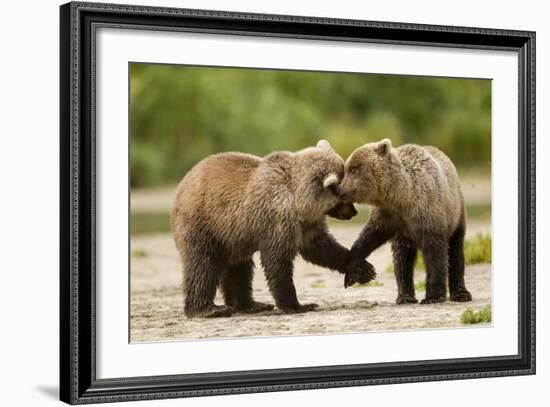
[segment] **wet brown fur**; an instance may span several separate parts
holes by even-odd
[[[277,307],[288,313],[313,310],[316,304],[299,304],[293,282],[293,261],[298,252],[307,261],[344,273],[349,251],[337,243],[327,229],[325,215],[330,212],[332,216],[348,218],[356,214],[353,205],[344,205],[334,189],[342,178],[344,167],[343,159],[323,140],[316,146],[296,152],[275,152],[263,158],[241,153],[222,153],[211,156],[198,163],[183,179],[177,189],[175,201],[171,214],[171,224],[177,248],[183,263],[185,310],[187,316],[217,317],[230,315],[234,312],[257,312],[272,309],[272,305],[255,302],[252,295],[253,253],[259,251],[266,278]],[[217,287],[222,289],[226,306],[213,305]],[[359,262],[359,267],[369,279],[374,277],[366,262]]]
[[[445,301],[448,277],[450,297],[452,301],[468,301],[472,298],[464,284],[464,262],[465,206],[457,171],[449,158],[435,147],[409,144],[394,148],[389,139],[367,144],[354,151],[345,163],[345,175],[340,187],[340,192],[345,201],[365,203],[373,206],[368,223],[351,249],[349,272],[354,273],[354,263],[364,258],[387,241],[391,241],[398,291],[397,303],[416,303],[413,274],[418,249],[422,250],[427,269],[426,296],[422,303],[433,303]]]

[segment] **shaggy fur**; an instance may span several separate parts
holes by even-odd
[[[456,169],[448,157],[435,147],[428,146],[424,147],[411,144],[393,148],[389,139],[367,144],[354,151],[345,163],[345,175],[340,186],[340,193],[345,202],[368,203],[374,207],[368,223],[351,249],[349,272],[353,275],[356,263],[369,256],[371,252],[391,239],[394,266],[398,289],[397,303],[416,303],[413,274],[418,249],[422,250],[427,270],[426,298],[421,303],[434,303],[446,301],[446,281],[448,276],[450,296],[451,301],[471,301],[471,295],[465,287],[464,276],[464,254],[465,214],[464,201]]]
[[[298,253],[309,262],[344,273],[350,251],[337,243],[328,231],[325,220],[325,214],[348,220],[356,213],[352,204],[343,204],[336,190],[344,171],[344,161],[326,141],[320,141],[318,145],[295,153],[275,152],[263,158],[237,153],[222,153],[208,157],[195,166],[183,179],[177,189],[175,202],[171,214],[171,223],[176,245],[183,263],[185,314],[190,317],[211,317],[228,316],[235,312],[251,313],[272,309],[272,305],[255,302],[252,295],[253,253],[259,251],[266,278],[277,307],[287,313],[306,312],[316,308],[316,304],[299,304],[293,282],[293,260]],[[358,268],[349,274],[365,282],[374,278],[374,269],[363,260],[356,262]],[[221,288],[225,301],[225,307],[213,303],[217,287]]]

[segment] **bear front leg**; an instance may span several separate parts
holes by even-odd
[[[260,252],[261,261],[263,266],[270,291],[274,298],[277,307],[287,314],[311,311],[319,306],[316,304],[300,304],[297,298],[295,287],[293,283],[293,256],[285,256],[275,252],[271,249],[265,249]]]
[[[329,232],[325,223],[321,223],[311,230],[306,231],[304,238],[304,243],[300,249],[300,253],[303,258],[310,263],[337,271],[343,274],[346,274],[346,267],[349,261],[350,251],[338,243],[335,239]],[[357,271],[361,274],[356,277],[361,280],[363,284],[372,280],[377,276],[373,266],[364,260],[359,262]]]
[[[444,302],[446,299],[446,283],[448,271],[448,246],[447,239],[432,232],[426,231],[423,235],[422,250],[427,271],[426,290],[426,298],[420,302],[423,304],[430,304]]]
[[[313,264],[343,273],[344,275],[349,257],[349,250],[342,246],[335,240],[333,236],[329,234],[326,228],[319,227],[314,230],[308,231],[307,236],[303,237],[305,241],[299,251],[303,259]]]
[[[361,232],[358,238],[354,243],[350,251],[349,259],[346,267],[345,288],[349,287],[356,283],[362,283],[362,277],[364,274],[362,267],[362,263],[372,252],[392,238],[394,235],[394,228],[379,215],[378,211],[373,211],[368,223]],[[374,273],[374,267],[368,263],[372,267]]]
[[[271,304],[263,303],[254,301],[252,293],[252,284],[254,269],[254,261],[250,259],[238,264],[228,266],[227,272],[225,274],[222,281],[221,286],[226,305],[241,313],[255,313],[272,310],[275,307]]]

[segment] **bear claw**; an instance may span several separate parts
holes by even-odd
[[[195,315],[196,317],[211,318],[215,318],[228,317],[235,313],[235,310],[231,307],[224,305],[221,306],[217,305],[211,305],[206,309],[200,312]]]
[[[418,303],[418,301],[414,296],[408,295],[399,295],[396,300],[396,304],[409,304]]]
[[[374,266],[370,263],[364,260],[357,263],[351,262],[346,268],[346,272],[344,280],[344,288],[347,288],[357,283],[361,284],[365,284],[376,278],[376,272]]]
[[[470,292],[465,289],[457,292],[453,293],[450,294],[450,300],[454,302],[467,302],[472,300],[472,296]]]
[[[422,304],[431,304],[442,303],[446,301],[446,298],[441,296],[437,296],[439,297],[428,297],[422,300],[421,303]]]
[[[274,305],[266,303],[258,302],[254,301],[253,303],[246,307],[242,308],[237,308],[237,311],[241,313],[248,313],[246,314],[258,313],[266,311],[270,311],[274,309]]]
[[[284,309],[283,311],[287,314],[303,313],[307,312],[312,311],[318,308],[318,304],[312,303],[308,303],[310,304],[299,304],[296,308]]]

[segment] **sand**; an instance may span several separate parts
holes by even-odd
[[[228,318],[206,319],[187,319],[183,313],[183,296],[181,286],[181,267],[176,249],[169,234],[131,237],[131,320],[130,329],[132,342],[168,341],[209,338],[343,333],[376,331],[463,327],[459,318],[467,307],[477,310],[491,303],[491,264],[469,265],[466,269],[466,284],[473,296],[473,301],[468,303],[447,302],[433,305],[395,305],[397,289],[393,273],[386,270],[391,261],[390,245],[385,245],[370,256],[369,260],[376,267],[378,275],[374,286],[343,288],[343,275],[307,263],[298,257],[295,262],[294,280],[299,300],[304,303],[316,302],[320,307],[315,311],[302,314],[286,315],[277,310],[251,315],[236,314]],[[349,248],[361,230],[361,225],[348,225],[342,223],[331,227],[331,231],[342,244]],[[254,298],[259,301],[274,303],[267,287],[261,267],[256,256],[256,270],[254,282]],[[490,233],[490,225],[486,223],[468,224],[468,237],[480,232]],[[416,270],[415,281],[425,280],[425,272]],[[223,300],[218,292],[215,302],[223,305]],[[417,299],[423,299],[425,291],[417,291]]]

